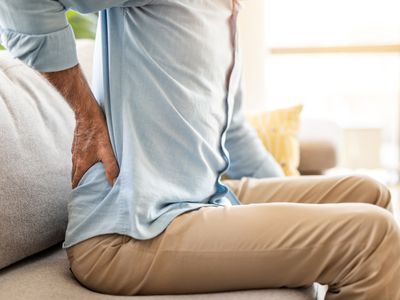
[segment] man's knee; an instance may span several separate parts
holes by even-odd
[[[391,212],[378,206],[366,204],[358,211],[354,215],[354,220],[356,224],[364,234],[366,239],[363,241],[367,243],[368,240],[374,243],[382,242],[385,238],[394,239],[396,242],[398,248],[400,245],[400,229],[399,225]]]
[[[393,215],[387,210],[375,205],[360,203],[353,206],[350,212],[351,216],[346,223],[351,234],[345,235],[349,237],[348,244],[348,255],[343,254],[345,268],[339,270],[339,274],[342,270],[347,270],[344,275],[340,280],[339,285],[346,285],[357,282],[357,284],[363,283],[366,288],[372,284],[383,285],[390,281],[392,288],[397,288],[396,281],[400,273],[400,265],[398,262],[398,255],[400,252],[400,229]],[[374,299],[378,299],[375,295]]]
[[[364,194],[362,198],[367,200],[365,202],[379,206],[393,212],[391,200],[391,194],[389,188],[385,185],[381,183],[373,178],[367,175],[353,175],[349,177],[356,185],[357,190]]]

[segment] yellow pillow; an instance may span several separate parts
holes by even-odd
[[[284,170],[285,175],[290,176],[300,175],[298,169],[300,158],[300,145],[297,137],[299,132],[300,124],[300,114],[303,108],[303,105],[297,105],[289,108],[280,109],[269,111],[264,111],[256,113],[247,113],[246,117],[251,125],[255,128],[258,135],[266,148],[274,157]]]

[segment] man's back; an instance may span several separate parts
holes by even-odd
[[[73,192],[70,208],[70,221],[68,225],[65,248],[78,241],[77,231],[81,240],[99,215],[106,216],[106,228],[91,229],[91,236],[107,232],[127,232],[138,238],[145,239],[159,234],[174,217],[184,211],[215,203],[228,205],[229,201],[223,197],[227,190],[220,184],[216,187],[218,175],[229,166],[221,147],[221,136],[227,124],[226,109],[228,98],[228,88],[233,62],[233,48],[231,17],[233,9],[231,0],[219,1],[152,1],[147,5],[136,7],[112,8],[101,12],[96,49],[93,92],[105,112],[111,140],[120,166],[120,173],[114,187],[108,185],[101,162],[90,168]],[[238,86],[238,72],[232,77],[231,94]],[[93,209],[97,212],[92,219],[87,217]],[[93,190],[101,191],[101,201]],[[233,106],[231,95],[228,99]],[[78,216],[87,216],[84,220]]]

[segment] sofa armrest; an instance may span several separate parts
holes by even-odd
[[[300,159],[299,170],[301,174],[306,175],[323,174],[324,171],[337,165],[338,159],[338,151],[340,135],[340,128],[335,122],[324,120],[303,118],[299,136],[300,144]]]

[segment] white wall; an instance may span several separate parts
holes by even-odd
[[[242,8],[239,14],[240,43],[242,50],[244,69],[244,81],[245,89],[244,94],[245,98],[245,108],[253,110],[259,108],[265,104],[265,91],[264,87],[265,77],[264,63],[265,59],[265,48],[264,19],[264,0],[246,0],[240,1],[242,4]]]

